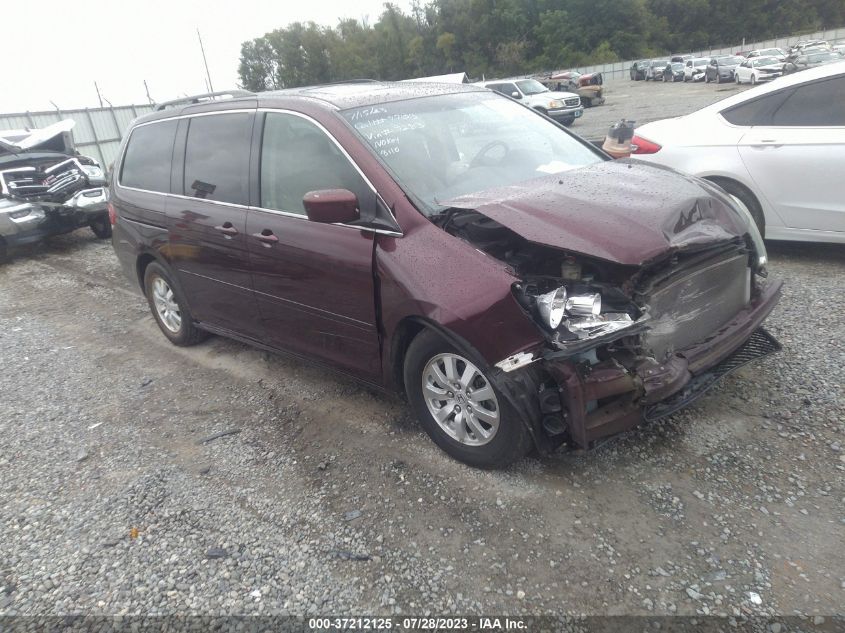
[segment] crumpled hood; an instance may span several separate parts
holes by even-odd
[[[624,159],[604,162],[507,186],[458,197],[442,204],[457,208],[473,209],[508,228],[529,241],[625,265],[639,265],[686,247],[730,240],[746,232],[742,219],[711,184],[664,167]]]

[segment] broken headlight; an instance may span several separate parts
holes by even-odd
[[[536,307],[543,324],[554,330],[558,328],[563,319],[567,303],[567,292],[565,287],[560,287],[552,291],[545,293],[536,297]]]
[[[569,340],[588,339],[627,328],[636,322],[629,313],[621,311],[618,301],[612,301],[608,312],[602,313],[602,295],[597,292],[589,292],[589,288],[575,287],[579,294],[571,294],[565,285],[550,290],[531,284],[517,286],[517,295],[523,305],[533,311],[537,319],[544,328],[554,333],[554,339]]]
[[[574,296],[567,298],[565,308],[567,313],[574,316],[598,316],[601,312],[601,295],[597,293],[591,294]]]
[[[97,165],[81,165],[83,171],[89,179],[103,179],[104,175],[103,171],[101,167]]]

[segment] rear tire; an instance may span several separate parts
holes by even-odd
[[[144,291],[152,313],[163,334],[174,344],[178,346],[192,346],[207,338],[208,334],[195,326],[193,318],[187,308],[187,304],[166,269],[158,263],[153,262],[147,266],[144,276]]]
[[[8,261],[8,250],[4,239],[0,236],[0,265]]]
[[[531,447],[530,437],[522,421],[506,399],[486,376],[484,363],[473,354],[468,354],[457,350],[434,331],[424,330],[412,342],[405,357],[404,370],[405,389],[412,409],[426,432],[437,445],[452,457],[471,466],[482,468],[501,468],[525,456]],[[441,423],[434,417],[439,412]]]

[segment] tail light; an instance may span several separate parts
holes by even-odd
[[[107,205],[108,216],[110,223],[112,226],[116,225],[117,215],[113,205],[110,201]]]
[[[661,149],[661,145],[648,140],[635,134],[631,140],[632,154],[652,154],[656,153]]]

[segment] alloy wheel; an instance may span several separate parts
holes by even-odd
[[[422,391],[427,408],[439,426],[449,437],[467,446],[482,446],[491,441],[499,429],[500,409],[494,389],[482,372],[466,358],[454,353],[444,353],[434,356],[425,366],[422,373]]]
[[[175,300],[173,290],[163,278],[156,276],[152,284],[152,288],[153,302],[160,321],[167,329],[175,334],[179,332],[182,324],[181,310]]]

